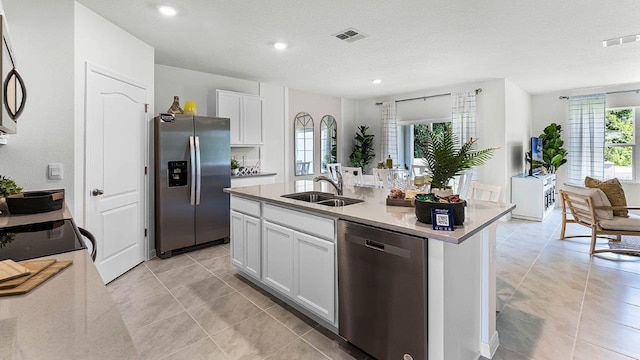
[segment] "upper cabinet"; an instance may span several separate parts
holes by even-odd
[[[264,144],[263,106],[264,102],[263,98],[256,95],[246,94],[222,90],[216,90],[216,116],[230,118],[230,141],[232,146],[259,146]]]

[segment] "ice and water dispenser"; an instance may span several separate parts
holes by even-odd
[[[188,169],[187,171],[188,161],[168,161],[168,187],[179,187],[188,185],[188,181],[187,177]]]

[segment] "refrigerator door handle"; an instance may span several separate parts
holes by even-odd
[[[196,169],[196,156],[194,146],[194,136],[189,136],[190,152],[191,177],[190,200],[190,205],[195,205],[195,199]]]
[[[195,153],[197,178],[196,185],[196,197],[195,204],[198,205],[200,204],[201,190],[201,172],[202,172],[200,160],[200,147],[199,136],[195,136],[195,149],[196,149]]]

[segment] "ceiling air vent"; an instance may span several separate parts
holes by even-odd
[[[341,40],[348,42],[354,42],[358,40],[360,40],[368,36],[368,35],[363,33],[358,30],[353,28],[349,28],[349,29],[344,30],[332,35],[333,36]]]

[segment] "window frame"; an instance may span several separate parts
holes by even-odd
[[[631,179],[618,179],[622,182],[639,182],[638,175],[638,169],[640,169],[640,147],[638,146],[640,129],[640,123],[638,120],[638,106],[629,105],[631,106],[627,106],[605,107],[605,133],[604,131],[605,138],[604,149],[612,147],[632,147],[631,175]],[[606,115],[611,111],[624,110],[628,109],[632,111],[633,128],[633,143],[614,143],[608,142],[606,137],[607,133],[606,122]],[[604,160],[606,164],[606,156]]]

